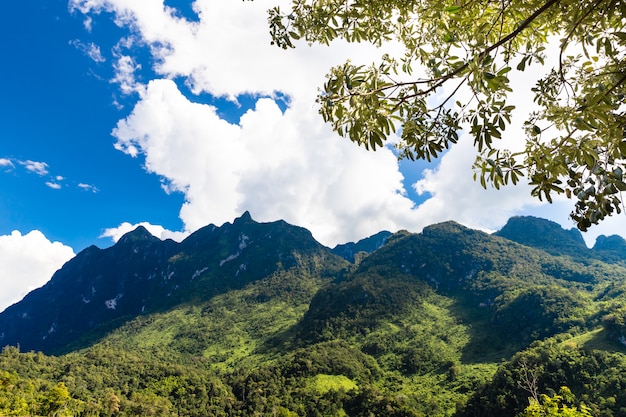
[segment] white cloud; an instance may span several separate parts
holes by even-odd
[[[15,168],[15,164],[21,165],[29,172],[34,173],[42,177],[48,177],[44,183],[47,187],[58,190],[64,187],[61,182],[66,181],[66,177],[59,175],[49,175],[49,165],[45,162],[41,162],[29,160],[21,160],[5,158],[0,158],[0,168],[5,167],[5,172],[9,172]],[[99,191],[96,186],[84,183],[80,183],[76,184],[74,183],[77,188],[91,191],[95,193]]]
[[[40,162],[28,160],[24,161],[17,161],[22,165],[29,171],[41,176],[47,175],[48,173],[48,164],[44,162]]]
[[[9,235],[0,236],[0,269],[2,273],[0,277],[0,286],[3,290],[0,294],[0,311],[24,297],[28,292],[41,286],[49,280],[57,269],[74,256],[73,249],[58,242],[50,242],[41,232],[34,230],[23,236],[19,231],[14,231]]]
[[[418,193],[428,193],[432,196],[417,208],[421,218],[428,224],[449,220],[454,220],[469,227],[490,231],[500,228],[506,221],[512,215],[522,209],[539,205],[538,201],[530,196],[530,187],[524,183],[495,190],[492,186],[484,190],[479,183],[473,180],[472,164],[474,163],[475,153],[471,136],[464,135],[455,147],[443,156],[440,163],[435,169],[425,170],[423,177],[414,186]]]
[[[159,225],[153,225],[147,222],[143,222],[135,224],[132,224],[128,222],[125,222],[114,228],[107,228],[100,237],[110,237],[115,243],[125,234],[136,229],[138,226],[142,226],[154,236],[162,240],[169,239],[179,242],[183,240],[188,235],[187,233],[171,231],[166,229]]]
[[[93,22],[91,17],[86,17],[83,22],[83,24],[87,32],[91,33],[92,29],[92,24]]]
[[[49,181],[45,182],[46,183],[44,184],[50,188],[55,189],[57,190],[62,188],[61,184]]]
[[[79,40],[73,40],[69,42],[69,43],[81,52],[92,60],[97,63],[102,63],[107,61],[102,54],[99,46],[98,46],[93,43],[87,43],[89,44],[84,43]],[[86,27],[88,30],[90,29]]]
[[[86,191],[90,191],[94,193],[96,193],[99,191],[98,188],[93,185],[84,183],[78,183],[77,187]]]
[[[9,169],[10,169],[14,168],[14,165],[10,159],[4,158],[0,158],[0,167],[5,167]]]
[[[137,64],[131,56],[124,55],[118,57],[117,61],[114,64],[115,75],[111,82],[119,84],[119,87],[123,94],[131,94],[138,91],[140,88],[137,84],[135,77],[135,71],[141,68],[141,65]]]
[[[196,23],[180,18],[160,0],[133,2],[125,0],[71,0],[71,7],[91,16],[104,11],[113,12],[118,25],[128,28],[131,34],[119,42],[116,78],[123,92],[139,91],[139,100],[129,116],[119,122],[113,133],[117,140],[115,147],[133,157],[144,155],[146,170],[162,177],[166,191],[182,191],[186,199],[179,213],[188,233],[209,223],[221,224],[249,209],[254,218],[261,221],[281,219],[309,228],[321,242],[330,245],[360,238],[383,229],[395,230],[402,228],[416,231],[433,222],[452,219],[473,227],[489,230],[500,228],[509,216],[529,210],[537,210],[538,202],[530,197],[528,186],[509,187],[502,190],[484,190],[472,180],[471,167],[475,153],[470,140],[464,139],[441,159],[438,166],[426,172],[416,188],[433,196],[417,208],[406,195],[397,161],[390,151],[367,152],[332,133],[317,114],[314,98],[327,70],[350,57],[355,64],[376,62],[384,51],[366,45],[335,43],[329,47],[300,45],[294,50],[285,51],[270,45],[265,11],[278,1],[244,2],[197,0],[192,4],[200,19]],[[190,101],[177,88],[172,78],[180,78],[197,94],[204,92],[233,99],[242,94],[271,95],[278,91],[290,95],[290,107],[283,113],[271,99],[261,99],[241,119],[239,124],[231,124],[220,118],[215,108]],[[140,64],[126,45],[148,45],[155,63],[155,70],[161,78],[139,85],[134,74]],[[508,130],[512,147],[518,147],[522,138],[519,121]],[[528,113],[532,97],[517,95],[519,112]],[[567,205],[555,205],[549,209],[558,211],[559,220]],[[527,89],[529,80],[521,80]]]
[[[120,122],[113,133],[118,139],[117,148],[132,155],[145,154],[145,168],[166,178],[169,189],[184,192],[187,200],[179,212],[189,232],[210,223],[220,224],[231,220],[245,210],[250,210],[257,220],[268,221],[282,218],[292,223],[310,228],[320,241],[329,244],[360,237],[384,228],[394,229],[409,224],[418,227],[418,219],[411,211],[413,203],[402,195],[402,180],[394,155],[387,149],[372,154],[347,141],[340,141],[318,119],[314,112],[302,111],[302,106],[309,107],[309,103],[294,103],[284,114],[271,99],[262,99],[241,118],[240,125],[231,124],[219,118],[212,107],[189,102],[178,90],[172,81],[156,80],[148,85],[145,95],[128,118]]]

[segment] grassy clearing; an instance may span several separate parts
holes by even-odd
[[[354,381],[343,375],[333,375],[319,374],[313,377],[307,379],[307,388],[315,391],[320,394],[323,394],[331,390],[348,392],[353,389],[358,389],[358,385]]]
[[[615,341],[610,340],[607,336],[604,328],[600,327],[591,331],[578,335],[561,343],[562,345],[577,348],[581,348],[593,350],[601,350],[609,352],[617,352],[626,354],[626,346],[623,345]]]

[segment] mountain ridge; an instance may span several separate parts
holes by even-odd
[[[161,241],[141,226],[125,235],[113,246],[105,249],[87,248],[63,266],[46,285],[28,294],[22,301],[7,308],[0,316],[0,344],[20,344],[23,348],[54,352],[73,340],[111,321],[169,308],[177,304],[212,296],[271,274],[276,269],[297,267],[299,253],[324,257],[335,256],[313,239],[309,231],[282,221],[267,223],[255,223],[248,212],[241,217],[220,227],[210,225],[199,230],[180,243],[169,240]],[[271,242],[275,250],[265,249],[263,245]]]
[[[618,235],[606,236],[602,235],[598,236],[593,247],[588,248],[580,231],[574,228],[565,229],[556,222],[532,216],[516,216],[509,219],[505,226],[493,234],[527,246],[543,250],[553,255],[566,255],[576,258],[598,259],[607,262],[617,262],[626,260],[626,240]]]
[[[145,229],[134,230],[108,249],[87,248],[64,266],[49,283],[0,316],[0,344],[6,344],[0,356],[0,415],[77,415],[246,416],[253,415],[358,417],[362,416],[423,417],[519,416],[528,404],[528,394],[519,383],[531,372],[536,378],[536,392],[551,396],[564,386],[571,390],[567,404],[591,406],[595,415],[620,416],[626,408],[624,392],[626,360],[626,266],[619,256],[620,238],[600,240],[597,248],[575,253],[577,236],[559,230],[545,219],[513,219],[525,227],[509,227],[505,237],[446,222],[425,227],[421,234],[402,231],[341,247],[344,259],[316,241],[308,230],[280,221],[259,224],[246,212],[232,223],[205,226],[180,243],[150,237]],[[549,229],[570,243],[531,240]],[[49,399],[67,392],[61,410],[53,410]],[[610,263],[599,259],[612,250]],[[353,259],[355,248],[366,248]]]
[[[83,250],[56,272],[49,282],[0,314],[0,344],[21,344],[24,348],[53,352],[108,323],[132,318],[142,314],[171,308],[178,304],[208,299],[222,292],[241,287],[270,275],[278,269],[297,268],[299,260],[313,256],[324,260],[336,256],[354,264],[356,254],[361,252],[357,269],[367,268],[378,257],[371,255],[396,244],[398,240],[420,236],[421,240],[439,236],[427,247],[420,247],[419,251],[430,254],[424,258],[422,268],[447,253],[447,246],[477,239],[475,244],[482,245],[489,235],[465,227],[455,222],[446,222],[428,226],[419,234],[381,232],[359,241],[327,248],[317,242],[309,230],[281,221],[257,223],[248,211],[230,223],[204,226],[179,243],[169,240],[160,240],[141,226],[126,234],[112,247],[102,249],[92,246]],[[591,259],[623,264],[626,259],[626,241],[618,236],[600,237],[594,248],[586,248],[580,232],[573,229],[567,231],[554,222],[533,217],[514,217],[499,231],[492,235],[558,256],[567,255],[585,264]],[[585,281],[585,272],[572,272],[551,260],[537,270],[552,274],[565,273],[568,280]],[[453,283],[442,278],[449,274],[441,268],[431,272],[431,282],[452,288]],[[489,262],[466,266],[470,273],[490,267]],[[333,274],[342,269],[349,270],[337,259],[331,262]],[[397,273],[406,273],[413,263],[398,258],[406,270]],[[325,268],[320,261],[308,261],[320,271]],[[490,255],[499,260],[503,253]],[[433,251],[431,247],[439,247],[439,252]]]

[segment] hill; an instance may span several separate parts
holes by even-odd
[[[626,407],[623,370],[626,365],[626,270],[619,259],[609,264],[596,257],[538,249],[560,246],[536,240],[521,244],[499,234],[491,235],[450,222],[429,226],[418,234],[400,232],[385,236],[383,245],[368,246],[372,240],[344,246],[366,248],[353,264],[316,242],[306,230],[283,222],[257,223],[247,213],[232,224],[205,227],[181,243],[157,241],[138,228],[109,249],[88,248],[56,273],[50,284],[18,303],[10,315],[0,314],[0,331],[24,347],[23,341],[40,344],[34,349],[65,353],[54,356],[5,347],[0,358],[0,415],[63,414],[75,415],[247,416],[252,415],[308,416],[517,416],[527,405],[531,391],[552,396],[568,386],[568,407],[589,406],[595,415],[622,416]],[[9,323],[38,305],[49,313],[40,317],[42,325],[20,328]],[[76,308],[85,304],[74,324],[60,324],[67,308]],[[43,332],[51,322],[58,325],[45,339],[30,337],[30,331]],[[89,288],[95,287],[90,304],[81,300]],[[106,304],[124,289],[113,310]],[[519,240],[510,227],[504,234]],[[612,251],[620,245],[608,242]]]

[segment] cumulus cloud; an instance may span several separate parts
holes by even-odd
[[[113,13],[117,25],[128,29],[128,35],[118,43],[115,83],[119,83],[123,92],[139,92],[135,108],[114,129],[115,147],[133,157],[144,156],[147,171],[163,177],[164,190],[184,192],[185,201],[179,212],[187,233],[207,224],[230,221],[247,209],[259,221],[282,219],[309,228],[318,240],[329,245],[358,239],[383,229],[394,230],[404,228],[415,231],[436,221],[453,220],[489,231],[501,227],[508,217],[523,210],[535,210],[538,202],[530,197],[527,186],[510,187],[500,191],[484,190],[472,180],[473,146],[468,137],[441,158],[439,165],[425,171],[415,190],[432,196],[418,207],[407,196],[396,158],[389,149],[367,152],[333,133],[322,121],[315,108],[315,96],[329,67],[343,63],[348,56],[355,64],[376,62],[385,51],[398,55],[397,45],[388,45],[384,51],[365,45],[336,42],[329,47],[301,45],[294,50],[285,51],[270,45],[265,9],[280,2],[224,2],[197,0],[192,4],[199,20],[187,21],[160,0],[137,2],[122,0],[71,0],[70,7],[90,17],[103,16],[102,11]],[[197,103],[182,94],[173,80],[182,80],[194,94],[207,93],[236,100],[243,94],[272,97],[279,91],[291,99],[284,113],[272,98],[260,98],[236,125],[223,120],[214,107]],[[140,85],[134,74],[141,64],[127,45],[147,45],[154,63],[155,79]],[[519,96],[522,111],[527,112],[531,98]],[[558,212],[553,218],[561,218],[565,205],[555,205]],[[514,134],[522,138],[518,124]]]
[[[231,220],[245,210],[250,210],[258,221],[269,221],[283,218],[290,222],[310,228],[321,241],[329,244],[364,235],[385,228],[395,228],[409,223],[416,227],[419,219],[410,211],[414,203],[403,195],[402,180],[394,155],[388,150],[371,153],[348,142],[337,140],[327,127],[318,122],[316,113],[303,111],[297,102],[283,113],[272,99],[262,99],[242,117],[239,124],[231,124],[219,118],[214,107],[189,102],[178,90],[172,81],[154,80],[148,86],[145,95],[129,117],[119,123],[113,134],[118,138],[117,148],[131,155],[144,154],[146,169],[167,178],[167,189],[185,192],[186,201],[179,213],[189,232],[210,223],[220,224]]]
[[[2,273],[0,277],[0,286],[3,290],[0,294],[0,311],[24,297],[28,292],[45,284],[62,265],[74,256],[73,249],[58,242],[51,242],[39,231],[35,230],[23,235],[18,231],[14,231],[9,235],[0,236],[0,269]]]
[[[115,243],[125,234],[136,229],[138,226],[142,226],[148,230],[152,235],[162,240],[169,239],[180,242],[189,234],[181,232],[176,232],[168,230],[159,225],[154,225],[147,222],[143,222],[135,224],[132,224],[128,222],[125,222],[114,228],[108,228],[102,233],[101,238],[110,237]]]

